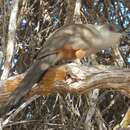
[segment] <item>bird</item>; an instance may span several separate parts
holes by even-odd
[[[41,78],[42,77],[47,73],[49,69],[57,65],[60,61],[64,60],[66,61],[68,60],[81,59],[86,56],[87,57],[98,52],[103,49],[115,46],[118,44],[122,36],[121,32],[116,32],[116,27],[110,24],[99,25],[87,24],[72,24],[70,25],[62,26],[51,34],[44,44],[42,48],[40,50],[34,62],[27,72],[27,73],[24,78],[19,84],[17,88],[12,92],[6,104],[7,107],[8,105],[11,109],[13,107],[30,91],[34,84],[39,82]]]

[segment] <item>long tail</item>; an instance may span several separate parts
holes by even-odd
[[[7,103],[6,106],[8,109],[7,111],[17,104],[21,98],[22,98],[28,93],[35,83],[37,83],[43,75],[45,75],[49,68],[54,65],[58,62],[59,62],[60,58],[56,56],[58,55],[56,54],[51,54],[53,55],[49,55],[42,59],[40,59],[36,60],[36,61],[27,73],[26,75],[19,85],[13,93],[11,94]]]
[[[63,64],[63,66],[57,66],[50,69],[46,72],[46,74],[41,77],[40,82],[38,82],[38,84],[30,90],[28,94],[24,96],[26,97],[23,98],[27,99],[31,97],[36,94],[44,96],[42,95],[49,95],[51,93],[55,92],[56,88],[55,90],[55,81],[64,80],[65,80],[67,73],[68,73],[66,68]],[[0,81],[0,105],[5,104],[8,100],[10,96],[16,89],[19,85],[22,80],[24,79],[25,75],[25,73],[11,77],[6,80]]]

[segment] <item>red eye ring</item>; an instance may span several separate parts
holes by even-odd
[[[114,25],[109,25],[108,28],[110,31],[115,31],[115,29]]]

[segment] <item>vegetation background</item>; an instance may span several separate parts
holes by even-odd
[[[121,67],[129,68],[130,62],[130,0],[0,0],[0,67],[1,79],[6,79],[11,76],[18,74],[24,73],[30,66],[33,62],[39,50],[43,45],[47,39],[50,34],[55,30],[64,25],[72,24],[77,23],[87,23],[96,24],[113,23],[118,25],[121,32],[125,32],[128,36],[127,38],[122,41],[119,50],[120,54],[117,54],[121,57],[113,57],[112,49],[103,50],[103,51],[97,54],[95,59],[96,63],[106,65],[115,65]],[[110,89],[98,91],[97,89],[92,92],[83,95],[73,94],[66,94],[66,95],[59,93],[47,96],[41,96],[34,100],[17,114],[17,115],[13,117],[9,123],[4,125],[2,129],[9,130],[9,129],[16,130],[30,130],[28,129],[37,130],[100,130],[123,129],[128,128],[128,124],[130,123],[130,119],[125,119],[125,124],[123,121],[125,114],[129,115],[126,117],[130,117],[130,102],[129,98],[121,93]],[[83,59],[81,63],[85,65],[87,63],[87,59]]]

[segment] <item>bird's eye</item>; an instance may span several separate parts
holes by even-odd
[[[109,25],[108,27],[109,31],[115,32],[114,31],[116,30],[114,25]]]

